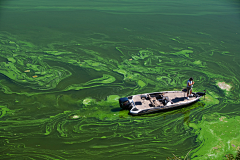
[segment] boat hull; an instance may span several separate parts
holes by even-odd
[[[199,92],[199,94],[193,92],[193,96],[189,97],[189,99],[186,98],[186,92],[180,91],[164,91],[162,92],[147,93],[135,95],[127,97],[128,100],[131,105],[130,109],[131,108],[129,113],[133,115],[139,115],[151,113],[173,109],[189,105],[199,100],[206,93]]]

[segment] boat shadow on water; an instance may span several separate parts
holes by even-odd
[[[116,108],[112,108],[111,111],[114,112],[118,112],[122,110],[124,110],[118,107]]]

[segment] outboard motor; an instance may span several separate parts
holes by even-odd
[[[123,97],[125,98],[120,98],[119,101],[120,107],[123,109],[127,109],[128,110],[132,109],[132,105],[129,101],[127,97]]]

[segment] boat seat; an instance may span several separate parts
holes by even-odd
[[[169,102],[170,102],[170,100],[168,96],[164,96],[162,99],[162,102],[164,106]]]
[[[160,102],[155,98],[157,97],[151,97],[149,94],[148,97],[153,107],[155,107],[160,106]]]
[[[141,99],[144,100],[148,99],[147,98],[147,95],[141,95]]]
[[[155,103],[155,107],[157,107],[161,105],[161,103],[157,100],[155,100],[154,105]]]
[[[165,99],[169,101],[170,101],[170,100],[168,96],[163,96],[162,100],[166,100]]]
[[[163,94],[157,94],[156,97],[156,99],[162,99],[163,98]]]

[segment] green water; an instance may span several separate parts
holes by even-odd
[[[79,1],[74,0],[64,1],[41,0],[37,2],[25,0],[0,1],[0,2],[0,146],[0,159],[130,159],[164,159],[170,156],[184,156],[190,151],[189,158],[198,160],[207,159],[223,159],[225,154],[231,153],[235,154],[240,142],[239,80],[240,58],[240,17],[238,1],[214,0],[154,1],[135,0],[109,1],[95,0],[90,2],[85,0]],[[126,110],[120,110],[118,98],[136,94],[169,90],[180,90],[185,86],[189,77],[193,77],[195,82],[193,91],[200,91],[207,90],[207,96],[196,103],[184,108],[167,112],[163,112],[140,116],[130,116]],[[231,86],[230,90],[221,89],[216,83],[223,82]]]

